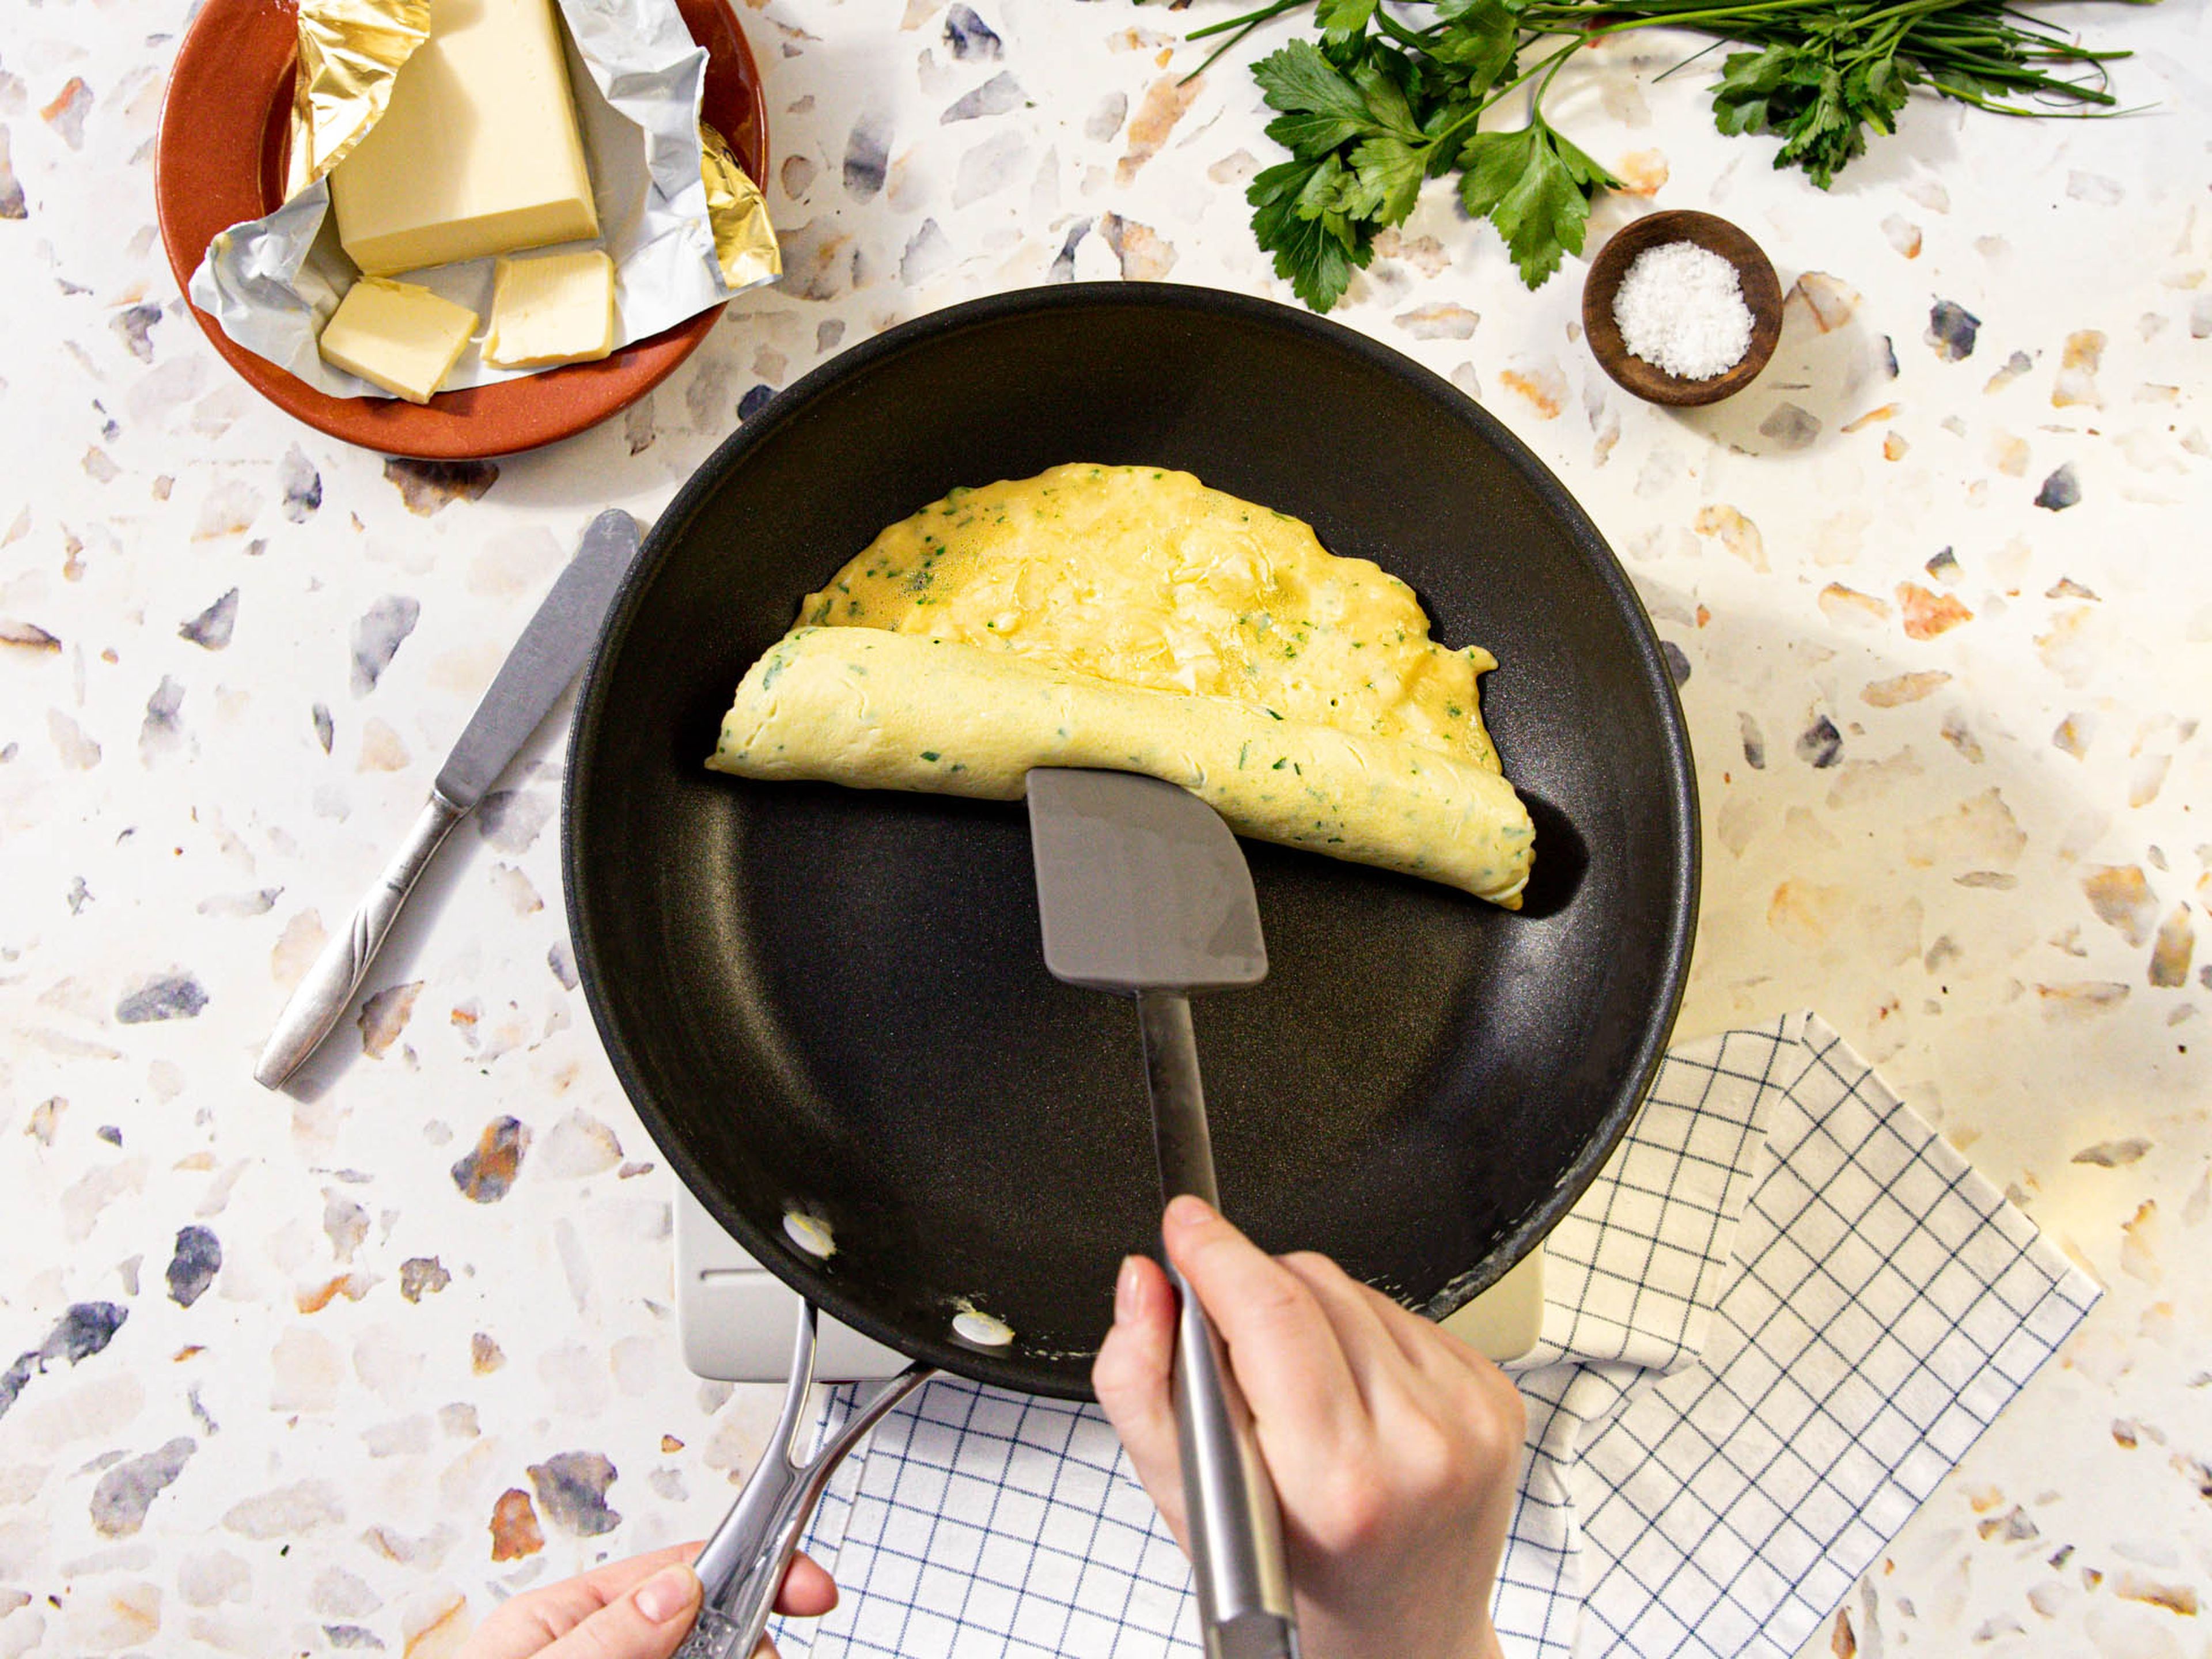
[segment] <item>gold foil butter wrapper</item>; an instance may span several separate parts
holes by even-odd
[[[781,261],[762,193],[723,139],[701,120],[708,54],[692,39],[674,0],[550,0],[568,34],[569,82],[604,234],[599,240],[617,270],[616,349],[649,338],[779,275]],[[298,0],[298,51],[286,200],[276,210],[217,234],[187,285],[189,297],[231,340],[330,396],[382,398],[385,393],[321,359],[319,331],[359,274],[336,236],[327,176],[386,112],[398,75],[430,37],[434,12],[478,0]],[[407,273],[407,279],[487,319],[494,305],[495,260],[486,257]],[[472,342],[446,378],[445,391],[491,384],[538,372],[489,364]]]
[[[781,273],[781,252],[762,190],[745,172],[728,143],[712,125],[703,120],[698,124],[702,147],[702,170],[717,260],[726,284],[737,290],[775,278]]]
[[[301,0],[298,11],[298,62],[295,82],[285,196],[288,199],[324,176],[349,153],[384,113],[398,70],[429,36],[429,0]]]

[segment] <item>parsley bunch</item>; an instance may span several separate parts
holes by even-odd
[[[1311,4],[1319,40],[1297,39],[1255,63],[1253,73],[1275,116],[1266,131],[1291,157],[1258,173],[1248,191],[1255,238],[1308,307],[1327,312],[1371,257],[1375,234],[1408,217],[1426,180],[1454,173],[1465,208],[1496,225],[1527,287],[1540,287],[1567,254],[1581,252],[1591,199],[1620,182],[1544,119],[1542,95],[1573,53],[1609,34],[1657,26],[1682,27],[1753,48],[1727,56],[1713,94],[1716,123],[1723,133],[1776,133],[1783,141],[1774,165],[1802,167],[1821,188],[1865,148],[1869,129],[1886,134],[1916,87],[1995,112],[2022,116],[2115,113],[2102,65],[2127,53],[2093,52],[2004,0],[1414,0],[1401,11],[1370,0],[1272,0],[1256,10],[1191,33],[1190,40],[1229,33],[1200,70],[1267,20]],[[1523,85],[1530,87],[1525,124],[1514,130],[1482,130],[1481,117]]]

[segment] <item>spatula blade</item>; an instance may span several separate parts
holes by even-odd
[[[1090,988],[1128,993],[1153,988],[1194,991],[1248,988],[1261,981],[1267,974],[1266,950],[1249,867],[1233,835],[1214,811],[1190,792],[1158,779],[1130,774],[1071,769],[1036,769],[1027,775],[1027,796],[1046,964],[1056,979]]]

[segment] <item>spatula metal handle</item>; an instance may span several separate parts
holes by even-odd
[[[1225,1349],[1194,1293],[1170,1263],[1169,1270],[1180,1297],[1173,1389],[1193,1561],[1205,1645],[1209,1659],[1297,1659],[1298,1646],[1278,1501],[1258,1446],[1250,1413],[1229,1366]],[[1218,1195],[1188,1001],[1180,992],[1144,991],[1138,997],[1156,1132],[1156,1150],[1164,1200],[1188,1193],[1218,1207]]]

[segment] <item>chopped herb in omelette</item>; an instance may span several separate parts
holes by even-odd
[[[957,492],[885,531],[800,609],[800,623],[748,672],[724,724],[712,767],[740,775],[1016,799],[1034,766],[1104,766],[1161,776],[1206,799],[1238,832],[1443,882],[1516,908],[1533,858],[1534,830],[1477,714],[1477,677],[1495,665],[1485,650],[1437,644],[1412,589],[1369,561],[1331,555],[1301,520],[1238,501],[1171,470],[1085,465]]]
[[[1462,714],[1476,706],[1477,677],[1495,664],[1479,645],[1454,650],[1436,641],[1412,589],[1368,560],[1332,555],[1303,521],[1211,489],[1187,472],[1084,464],[958,491],[885,530],[800,609],[806,623],[871,627],[1000,650],[1129,685],[1243,700],[1276,720],[1309,720],[1351,732],[1400,738],[1498,769],[1497,757],[1480,720]]]

